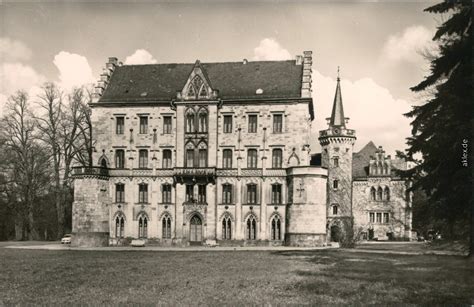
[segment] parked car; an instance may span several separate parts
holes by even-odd
[[[61,240],[61,244],[71,244],[71,234],[65,234]]]

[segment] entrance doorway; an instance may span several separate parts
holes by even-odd
[[[201,218],[197,215],[195,215],[191,218],[190,223],[190,234],[189,239],[191,244],[201,244],[202,238],[202,222]]]
[[[334,242],[340,242],[341,236],[341,231],[339,226],[337,225],[333,225],[332,227],[331,225],[330,231],[331,241]]]

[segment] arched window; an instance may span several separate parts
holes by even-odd
[[[194,167],[195,156],[194,155],[195,151],[194,144],[191,142],[190,142],[186,144],[185,159],[185,166],[188,167]]]
[[[139,152],[139,168],[143,169],[148,167],[148,150],[144,149],[140,149]]]
[[[249,240],[256,240],[256,220],[254,216],[252,215],[250,215],[247,220],[246,225],[246,239]]]
[[[384,192],[384,200],[389,201],[390,201],[390,191],[389,187],[385,187]]]
[[[333,180],[333,189],[338,189],[338,182],[340,181],[336,180]]]
[[[199,91],[199,96],[200,98],[204,98],[208,96],[208,93],[205,85],[204,84],[201,88],[200,93]]]
[[[107,161],[105,158],[102,158],[100,161],[100,167],[103,168],[108,168]]]
[[[282,166],[282,149],[277,148],[272,150],[272,168],[281,168]]]
[[[227,216],[223,218],[222,223],[222,239],[225,240],[230,240],[232,235],[232,222],[230,217],[228,216]]]
[[[162,238],[165,239],[170,239],[171,237],[171,218],[167,213],[162,219]]]
[[[370,192],[370,199],[374,201],[376,200],[376,189],[373,187],[371,187]]]
[[[385,163],[384,168],[384,174],[389,175],[389,169],[388,164]]]
[[[139,218],[138,223],[139,221],[139,238],[147,238],[147,232],[148,220],[146,216],[145,215],[141,215]]]
[[[115,232],[116,238],[122,238],[124,234],[124,225],[125,221],[123,216],[121,215],[120,215],[116,217],[115,222]]]
[[[383,192],[381,187],[378,187],[377,192],[377,201],[381,201],[383,196]]]
[[[338,215],[338,205],[334,204],[332,207],[332,214],[334,215]]]
[[[193,112],[191,111],[189,111],[186,115],[186,132],[189,133],[194,133],[195,131],[195,117]]]
[[[232,154],[232,150],[230,149],[224,149],[223,152],[223,168],[232,168],[232,161],[233,159]]]
[[[166,150],[163,150],[162,166],[165,170],[166,169],[172,168],[172,155],[171,150],[167,149],[165,149]]]
[[[335,167],[339,167],[339,157],[333,157],[333,166]]]
[[[193,85],[191,83],[188,88],[187,95],[190,98],[195,98],[196,94],[196,91]]]
[[[257,168],[257,149],[248,149],[247,166],[247,168]]]
[[[381,162],[378,162],[377,167],[377,174],[381,175],[383,173],[383,169],[382,164]]]
[[[124,150],[122,149],[117,149],[115,155],[115,167],[119,169],[123,169],[125,166],[125,157]]]
[[[271,240],[281,240],[281,222],[279,216],[275,215],[272,220],[271,223]]]
[[[202,133],[208,132],[207,131],[207,126],[208,128],[207,121],[207,113],[203,112],[201,112],[200,111],[198,119],[199,118],[198,124],[199,122],[198,131]]]

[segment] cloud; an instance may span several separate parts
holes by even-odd
[[[59,71],[59,84],[61,88],[67,91],[74,87],[81,86],[87,84],[93,83],[96,81],[92,73],[92,70],[88,62],[87,58],[78,54],[72,53],[66,51],[62,51],[55,55],[53,62]]]
[[[124,64],[128,65],[147,64],[156,64],[157,60],[153,58],[153,57],[147,50],[141,49],[137,49],[133,54],[127,57],[126,58]]]
[[[29,60],[32,55],[32,51],[23,43],[19,41],[11,39],[7,37],[0,37],[0,62],[11,62],[25,60]]]
[[[378,146],[383,146],[387,153],[393,155],[396,150],[405,150],[405,138],[410,135],[410,120],[401,115],[411,110],[410,105],[407,101],[393,97],[389,90],[379,85],[369,77],[354,81],[342,79],[341,86],[345,117],[350,117],[348,128],[356,130],[357,141],[355,147],[356,152],[372,140]],[[327,124],[325,118],[330,117],[333,103],[336,85],[336,80],[322,75],[316,71],[313,74],[314,91],[313,95],[316,119],[312,126],[312,147],[314,152],[320,151],[317,139],[319,131],[327,128]]]
[[[432,40],[433,33],[432,33],[426,28],[422,26],[412,26],[407,28],[401,33],[389,36],[383,47],[382,54],[382,60],[388,60],[394,63],[401,62],[418,63],[423,60],[423,56],[419,54],[427,50],[436,52],[436,45]]]
[[[253,60],[263,61],[268,60],[287,60],[292,58],[292,57],[288,50],[284,49],[275,39],[271,38],[266,38],[261,40],[259,46],[254,49],[254,55]]]

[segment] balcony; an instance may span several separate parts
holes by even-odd
[[[73,167],[72,170],[72,175],[74,178],[93,177],[108,177],[109,175],[109,171],[107,168],[99,167],[85,167],[82,166],[78,167]]]
[[[216,167],[198,168],[190,168],[176,167],[174,170],[174,178],[176,182],[181,183],[204,183],[215,182],[216,172]]]

